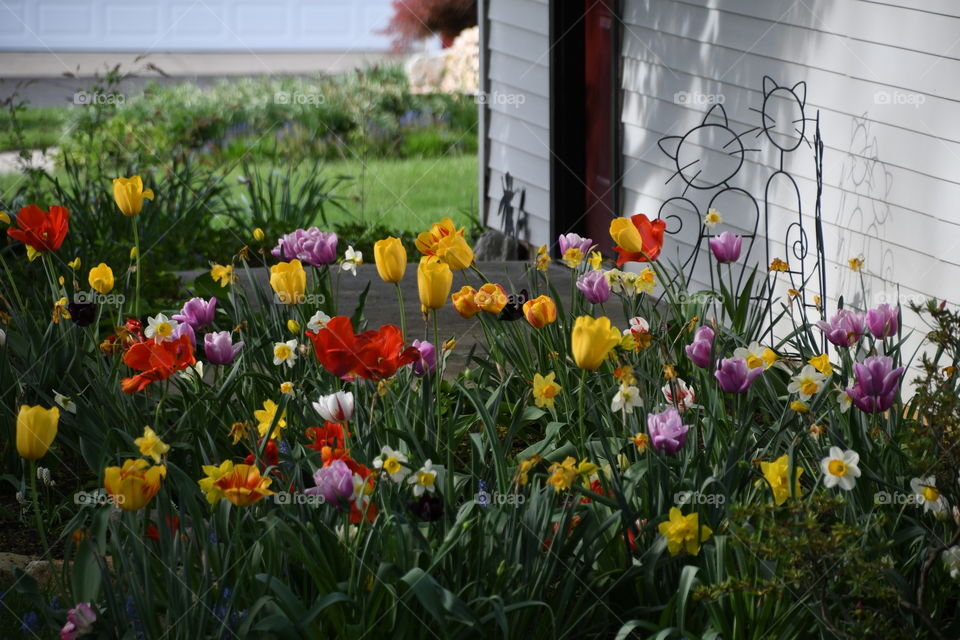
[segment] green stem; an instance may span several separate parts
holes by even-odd
[[[36,483],[37,469],[36,460],[30,460],[29,466],[30,476],[31,496],[38,534],[41,540],[44,551],[44,557],[52,562],[51,550],[48,544],[43,523],[40,507],[39,495],[37,491],[37,483]]]
[[[135,270],[135,287],[134,314],[139,320],[140,314],[141,269],[141,255],[139,235],[137,221],[137,216],[132,216],[131,221],[133,230],[134,244],[136,254],[135,259],[136,263]]]
[[[585,405],[584,405],[586,393],[585,386],[586,370],[581,368],[578,399],[578,412],[580,436],[580,446],[584,456],[586,454],[585,412]]]
[[[395,284],[399,307],[400,314],[401,332],[404,339],[406,339],[406,323],[403,299],[402,291],[399,282],[395,283]]]

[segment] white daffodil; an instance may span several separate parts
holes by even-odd
[[[746,361],[749,368],[754,369],[760,367],[768,368],[776,361],[776,357],[770,349],[762,346],[757,342],[753,342],[746,347],[741,347],[734,350],[734,358],[742,359]]]
[[[618,391],[613,398],[611,404],[611,410],[614,412],[619,412],[623,410],[631,413],[635,408],[643,406],[643,401],[636,386],[628,385],[621,385]]]
[[[425,491],[434,492],[437,473],[433,468],[431,460],[428,459],[418,471],[408,478],[408,483],[413,486],[413,492],[416,497],[423,495]]]
[[[922,505],[925,513],[932,510],[935,514],[940,514],[946,511],[948,506],[946,500],[940,493],[936,486],[936,480],[934,476],[929,476],[925,478],[913,478],[910,483],[911,488],[916,498],[918,505]]]
[[[322,311],[318,311],[308,320],[307,329],[315,333],[319,331],[320,329],[325,328],[332,318]]]
[[[798,393],[801,400],[805,401],[820,391],[826,383],[827,378],[812,366],[808,364],[796,375],[792,378],[792,382],[787,386],[787,391],[791,393]]]
[[[65,411],[76,414],[77,410],[77,406],[69,397],[59,393],[54,390],[54,402]]]
[[[195,364],[187,367],[176,375],[182,379],[189,380],[195,377],[198,381],[202,381],[203,377],[203,362],[198,360]]]
[[[297,351],[298,343],[295,338],[285,342],[278,342],[274,344],[273,351],[273,365],[280,365],[285,364],[289,367],[293,367],[297,359]]]
[[[841,413],[845,413],[851,408],[852,404],[852,400],[845,390],[840,389],[837,393],[837,399]]]
[[[175,332],[180,323],[171,319],[161,313],[153,317],[148,317],[148,325],[144,332],[145,337],[149,339],[154,339],[156,343],[171,341],[175,338]]]
[[[356,276],[356,266],[363,264],[362,253],[354,250],[354,248],[350,245],[345,253],[344,259],[341,265],[341,271],[350,271],[352,275]]]
[[[406,466],[408,459],[403,453],[395,451],[385,444],[382,448],[380,456],[374,460],[374,467],[381,470],[390,480],[396,483],[401,483],[406,476],[410,474],[410,469]]]
[[[856,478],[860,477],[861,473],[858,467],[859,455],[853,450],[844,451],[835,446],[830,448],[828,456],[821,460],[821,469],[824,475],[824,487],[831,488],[838,486],[844,490],[849,491],[853,489],[856,483]]]
[[[957,579],[960,575],[960,546],[955,545],[943,552],[942,557],[952,579]]]
[[[707,213],[704,217],[704,225],[709,228],[713,228],[722,223],[723,219],[719,211],[715,208],[709,208]]]

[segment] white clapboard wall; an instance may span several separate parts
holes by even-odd
[[[654,216],[665,200],[683,191],[679,178],[664,184],[678,168],[658,147],[658,138],[684,133],[699,124],[713,103],[722,102],[732,129],[739,134],[760,125],[764,74],[787,87],[806,82],[806,116],[813,118],[819,109],[825,150],[822,210],[825,241],[827,292],[826,309],[831,316],[840,296],[857,307],[934,297],[960,304],[960,119],[960,3],[950,0],[702,0],[624,0],[622,106],[624,215],[643,211]],[[759,150],[745,153],[744,165],[729,184],[756,194],[762,209],[764,185],[781,158],[768,139],[751,133],[741,138],[745,147]],[[770,195],[772,257],[793,258],[782,240],[788,224],[796,219],[796,196],[776,187]],[[815,173],[811,150],[804,144],[785,159],[785,168],[798,179],[805,214],[813,214]],[[849,271],[848,258],[863,256],[867,300],[861,298],[860,275]],[[686,148],[686,157],[700,150],[703,163],[726,161],[720,150]],[[741,227],[742,211],[720,211]],[[905,311],[905,325],[921,330],[915,316]],[[812,140],[812,121],[805,131]]]
[[[389,37],[376,32],[386,27],[392,12],[389,0],[204,0],[3,0],[0,4],[0,51],[120,51],[145,52],[347,50],[383,51],[389,49]]]
[[[486,171],[487,225],[500,229],[502,222],[497,213],[503,193],[502,178],[509,172],[514,179],[514,190],[525,189],[525,210],[527,214],[527,230],[521,237],[538,244],[546,243],[550,232],[550,180],[549,11],[548,0],[486,0],[488,54],[486,59],[488,120],[486,135],[486,167],[481,167],[481,171]]]

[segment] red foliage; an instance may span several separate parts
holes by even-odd
[[[393,36],[392,44],[395,51],[400,52],[407,50],[413,43],[429,37],[434,34],[439,34],[445,47],[449,46],[457,35],[462,31],[477,24],[477,7],[476,0],[393,0],[392,4],[394,13],[387,27],[381,33]]]

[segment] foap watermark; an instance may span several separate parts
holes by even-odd
[[[715,493],[705,493],[697,491],[681,491],[674,494],[674,501],[678,506],[687,504],[721,506],[725,504],[726,498],[723,494]]]
[[[526,102],[526,94],[518,93],[495,92],[480,92],[476,94],[475,101],[481,105],[500,105],[518,107]]]
[[[274,304],[288,305],[295,304],[307,304],[318,306],[325,304],[325,296],[321,294],[305,294],[293,292],[275,292],[273,298]]]
[[[77,304],[94,304],[108,306],[119,306],[124,304],[126,300],[125,294],[115,293],[104,294],[94,291],[76,291],[73,296],[73,302]]]
[[[679,105],[708,106],[718,104],[724,104],[726,97],[722,94],[716,94],[699,92],[679,91],[673,95],[675,103]]]
[[[870,295],[874,305],[884,304],[905,306],[915,305],[925,305],[933,296],[915,295],[905,294],[897,292],[879,291]]]
[[[125,94],[114,92],[100,92],[78,91],[73,94],[73,105],[82,106],[96,105],[100,106],[111,105],[121,105],[125,103]]]
[[[126,497],[123,495],[114,495],[101,491],[86,492],[86,491],[75,492],[73,498],[74,505],[88,505],[93,506],[114,505],[118,506],[124,504]]]
[[[315,507],[323,505],[326,501],[324,496],[311,494],[301,493],[278,492],[273,495],[273,502],[278,505],[288,506],[295,505],[303,505]]]
[[[524,504],[526,498],[523,494],[495,492],[491,493],[486,490],[485,483],[481,482],[479,489],[474,499],[477,504],[483,507],[498,506],[512,506],[516,507]]]
[[[890,91],[883,90],[874,93],[874,103],[878,105],[894,105],[911,106],[916,108],[925,103],[926,97],[924,94],[899,91],[898,90]]]
[[[895,492],[879,491],[874,494],[874,504],[879,505],[915,505],[920,504],[921,497],[916,494],[912,493]]]
[[[325,96],[320,93],[311,93],[282,91],[274,92],[274,103],[281,105],[302,105],[319,106],[325,102]]]

